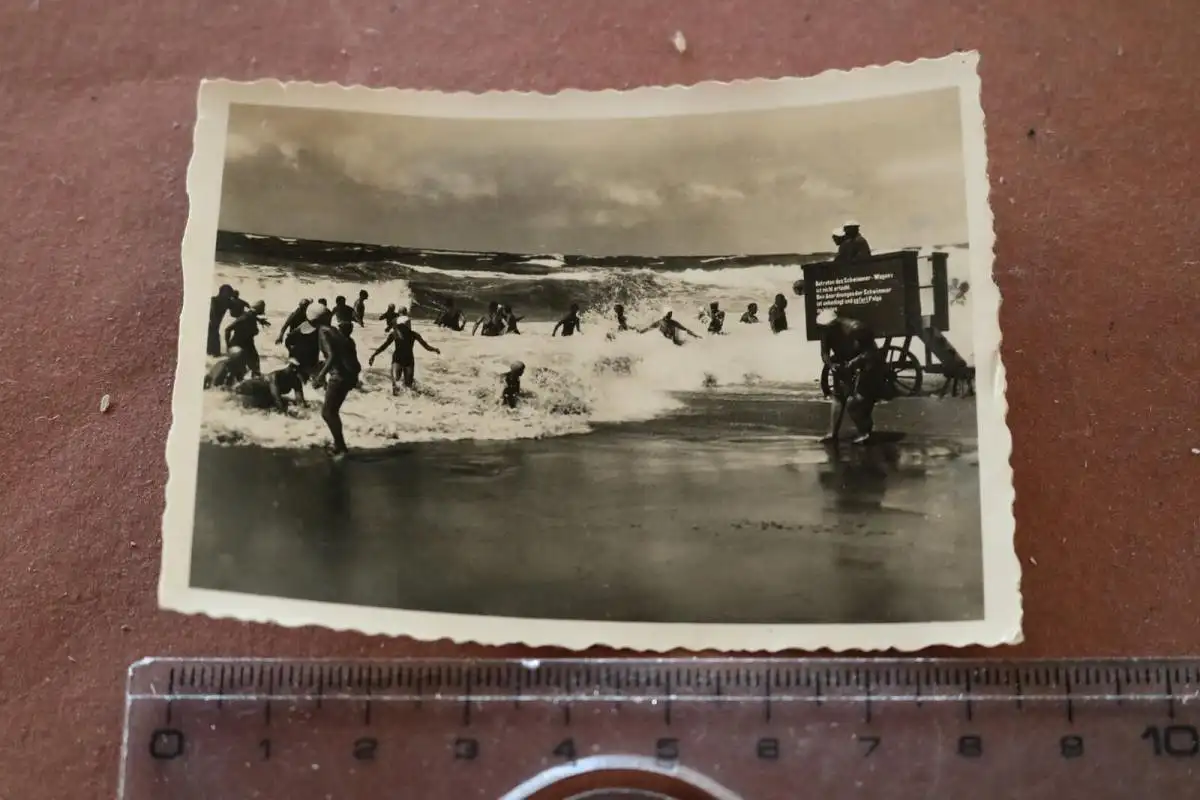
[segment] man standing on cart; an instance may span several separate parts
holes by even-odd
[[[893,399],[895,393],[890,381],[884,353],[877,345],[875,334],[864,323],[839,315],[834,309],[826,309],[818,313],[816,322],[821,329],[821,352],[823,362],[829,366],[832,387],[830,430],[820,441],[824,443],[837,443],[844,416],[848,413],[859,434],[854,440],[854,444],[870,444],[874,428],[873,412],[877,402]]]
[[[841,241],[837,242],[838,250],[835,261],[841,263],[851,263],[870,258],[872,254],[870,246],[866,239],[861,235],[859,222],[851,220],[845,223],[843,227],[843,236]]]

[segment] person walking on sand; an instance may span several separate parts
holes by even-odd
[[[787,299],[782,293],[778,293],[775,297],[774,302],[768,312],[768,321],[772,332],[776,334],[788,330],[788,322],[786,313],[787,303]]]
[[[874,427],[873,412],[877,403],[894,397],[886,366],[884,352],[878,347],[874,332],[861,322],[838,315],[833,309],[825,309],[818,314],[816,323],[821,332],[821,360],[830,367],[832,384],[830,426],[829,431],[820,440],[824,443],[837,443],[844,415],[849,415],[859,433],[853,442],[857,444],[868,444],[872,439]]]
[[[757,314],[758,310],[758,305],[754,301],[748,304],[747,309],[740,318],[740,323],[747,324],[757,324],[759,321]]]
[[[582,333],[580,314],[580,308],[577,303],[573,303],[565,316],[557,322],[552,332],[552,336],[557,336],[560,330],[563,337],[573,336],[577,332]]]
[[[521,379],[525,371],[525,364],[520,361],[514,361],[502,375],[504,385],[499,403],[511,409],[516,408],[522,396]]]
[[[261,359],[255,343],[255,338],[262,327],[269,327],[270,323],[262,316],[265,312],[265,302],[260,300],[231,322],[226,331],[226,342],[228,348],[239,347],[242,351],[245,362],[253,376],[261,376]]]
[[[352,334],[354,324],[352,319],[339,321],[336,328],[330,325],[330,315],[322,316],[319,326],[320,348],[324,363],[313,380],[314,388],[325,388],[325,395],[322,407],[322,417],[330,431],[333,442],[332,454],[337,457],[344,456],[347,451],[340,411],[351,390],[358,386],[361,368]]]
[[[281,327],[278,335],[275,341],[277,345],[282,344],[288,335],[306,321],[307,317],[307,309],[313,302],[311,298],[303,298],[296,307],[289,315]]]
[[[308,405],[303,392],[303,378],[300,363],[295,359],[289,359],[288,363],[282,368],[261,377],[253,377],[238,384],[233,391],[239,397],[244,408],[276,411],[284,414],[288,412],[291,399],[286,396],[293,393],[295,403],[301,406]]]
[[[665,307],[660,318],[644,328],[638,330],[639,335],[656,329],[666,338],[680,347],[683,343],[679,335],[681,331],[694,338],[701,338],[673,318],[673,310]]]
[[[851,263],[870,258],[871,250],[868,241],[860,234],[860,226],[858,222],[852,220],[845,223],[843,227],[844,239],[838,246],[838,251],[835,261],[841,263]]]
[[[711,334],[718,335],[723,334],[723,327],[725,319],[725,312],[719,308],[719,301],[711,301],[708,313],[708,325],[707,332]]]
[[[481,335],[492,337],[501,335],[504,329],[504,325],[499,316],[499,303],[495,301],[489,301],[487,312],[479,317],[475,323],[472,332],[473,337],[478,331]]]
[[[233,287],[228,284],[223,284],[218,288],[218,292],[211,298],[206,351],[209,356],[221,356],[222,352],[220,326],[231,307],[231,303],[234,293]]]
[[[360,290],[356,301],[353,308],[353,320],[361,327],[365,327],[366,307],[366,301],[369,297],[367,290]]]
[[[393,396],[399,394],[399,383],[402,382],[405,388],[412,389],[415,381],[415,361],[414,344],[420,344],[425,350],[439,355],[441,350],[428,344],[419,333],[412,329],[410,317],[405,316],[397,319],[381,346],[374,351],[368,360],[368,365],[373,366],[376,357],[383,353],[387,348],[394,345],[390,370]]]

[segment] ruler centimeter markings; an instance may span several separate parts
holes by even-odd
[[[481,661],[150,660],[133,665],[129,675],[120,800],[227,797],[302,800],[383,796],[427,800],[467,797],[543,800],[605,796],[598,791],[629,790],[620,796],[720,800],[819,797],[906,798],[947,796],[1049,798],[1200,797],[1200,659],[1019,662],[918,659],[708,659]]]

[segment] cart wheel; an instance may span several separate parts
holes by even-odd
[[[828,364],[823,366],[820,378],[820,386],[822,393],[825,398],[830,398],[832,395],[832,383],[831,370]]]
[[[919,395],[922,386],[923,370],[919,360],[912,352],[904,348],[896,346],[889,346],[884,349],[885,358],[889,373],[889,379],[898,397],[909,397]]]

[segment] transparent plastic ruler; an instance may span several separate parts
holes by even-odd
[[[281,800],[527,798],[762,800],[820,798],[1007,798],[1068,800],[1072,798],[1200,798],[1200,659],[1021,662],[953,660],[730,659],[480,661],[458,660],[349,661],[232,659],[205,660],[149,659],[130,668],[119,796],[123,800],[277,799]]]

